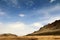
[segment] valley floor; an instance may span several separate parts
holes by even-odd
[[[21,37],[0,37],[0,40],[60,40],[60,36],[23,36]]]

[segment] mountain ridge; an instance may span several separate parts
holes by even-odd
[[[57,20],[52,23],[50,23],[40,28],[39,30],[27,35],[27,36],[31,36],[35,35],[33,36],[38,35],[60,35],[60,20]]]

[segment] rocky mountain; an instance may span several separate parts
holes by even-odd
[[[48,24],[44,26],[37,31],[36,31],[31,34],[26,35],[28,36],[34,36],[39,35],[37,36],[42,35],[60,35],[60,20],[56,20],[56,21],[50,24]]]

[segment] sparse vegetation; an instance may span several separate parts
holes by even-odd
[[[60,36],[23,36],[21,37],[0,37],[0,40],[60,40]]]

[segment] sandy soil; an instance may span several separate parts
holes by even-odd
[[[20,37],[0,37],[0,40],[60,40],[60,36],[22,36]]]

